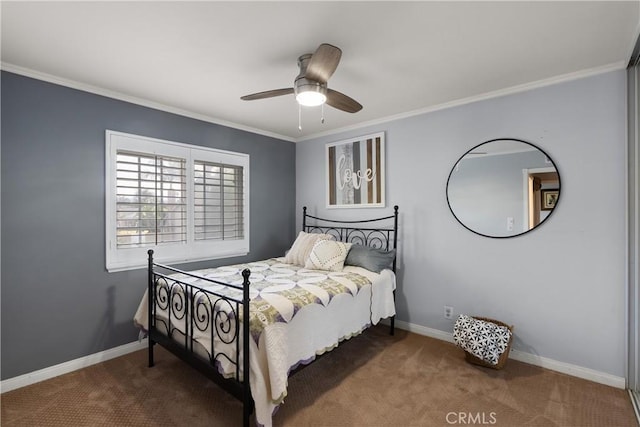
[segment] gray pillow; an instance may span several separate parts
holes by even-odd
[[[349,251],[344,264],[361,267],[374,272],[379,273],[386,268],[391,269],[395,258],[396,249],[392,249],[388,251],[381,249],[374,248],[357,244],[354,244]]]

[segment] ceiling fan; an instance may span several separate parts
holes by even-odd
[[[322,43],[313,54],[307,53],[298,58],[299,73],[295,80],[292,88],[275,89],[242,96],[241,99],[246,101],[262,99],[291,94],[295,94],[297,102],[304,106],[319,106],[325,103],[332,107],[346,112],[353,113],[362,110],[362,105],[347,95],[327,87],[327,82],[335,71],[341,58],[342,52],[339,48],[329,44]]]

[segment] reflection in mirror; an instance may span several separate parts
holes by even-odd
[[[514,139],[498,139],[483,143],[473,148],[463,155],[454,166],[449,176],[447,184],[447,200],[452,213],[461,224],[475,233],[489,237],[503,238],[516,236],[530,231],[546,220],[556,207],[560,197],[560,177],[555,165],[545,152],[532,144]]]

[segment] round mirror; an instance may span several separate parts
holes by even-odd
[[[499,238],[513,237],[528,232],[543,223],[555,209],[560,197],[560,178],[557,168],[549,156],[535,145],[517,139],[495,139],[478,145],[467,152],[457,161],[450,173],[447,183],[447,200],[454,217],[467,229],[483,236]]]

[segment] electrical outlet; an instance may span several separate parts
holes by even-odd
[[[444,306],[444,318],[447,319],[452,319],[453,317],[453,307],[449,306]]]

